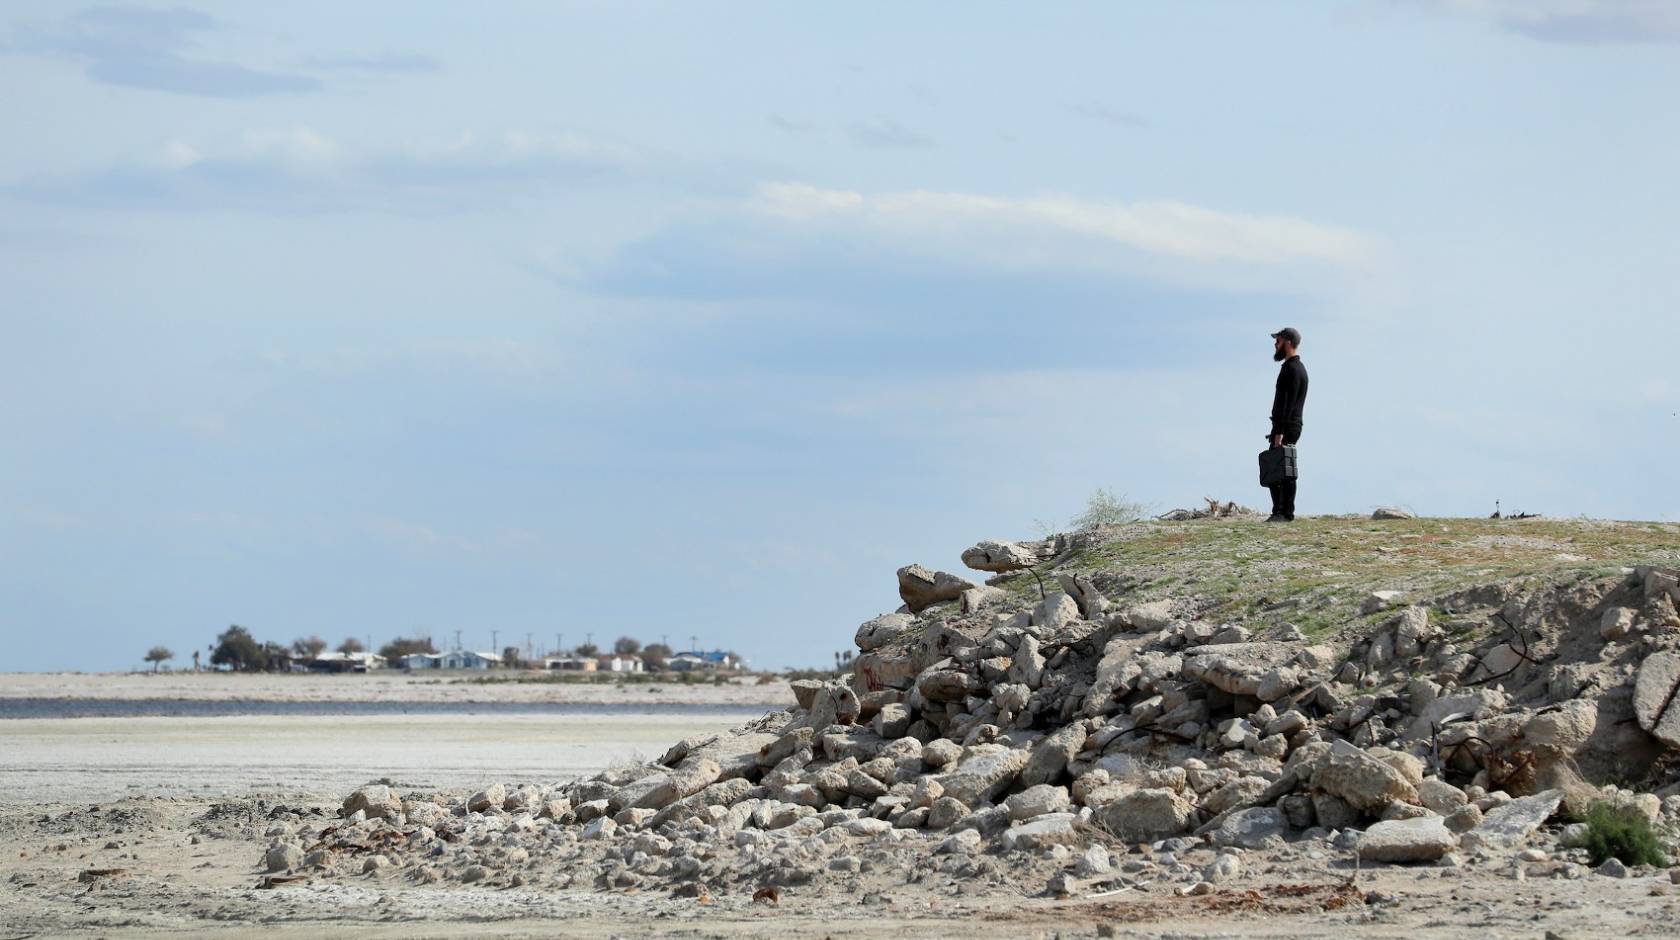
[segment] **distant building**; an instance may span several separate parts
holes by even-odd
[[[599,658],[599,669],[616,673],[640,673],[644,671],[644,664],[640,657],[612,655]]]
[[[668,658],[666,667],[672,670],[682,672],[694,670],[730,670],[740,668],[743,662],[725,651],[715,650],[713,651],[685,651],[677,653]]]
[[[464,650],[454,650],[442,654],[440,668],[447,669],[485,670],[498,667],[502,664],[500,657],[493,653]]]
[[[442,668],[443,654],[418,652],[406,655],[401,660],[402,668],[409,670],[436,669]]]
[[[547,670],[593,672],[598,670],[599,665],[596,659],[588,657],[563,656],[559,657],[549,657],[544,660],[544,666]]]
[[[374,669],[383,668],[386,664],[385,658],[375,653],[361,652],[352,653],[332,652],[322,652],[308,661],[307,668],[314,672],[349,672],[364,673]]]

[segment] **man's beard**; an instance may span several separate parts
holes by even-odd
[[[1280,362],[1285,361],[1287,357],[1287,353],[1282,349],[1277,349],[1274,354],[1274,362]]]

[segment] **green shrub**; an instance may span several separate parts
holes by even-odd
[[[1137,521],[1142,518],[1144,508],[1141,504],[1131,501],[1121,494],[1116,494],[1100,487],[1089,499],[1085,511],[1069,522],[1075,531],[1090,531],[1105,525],[1118,525]]]
[[[1600,801],[1591,805],[1585,821],[1589,828],[1581,845],[1587,849],[1595,866],[1613,857],[1628,865],[1646,864],[1656,866],[1666,866],[1667,862],[1656,834],[1647,818],[1635,809]]]

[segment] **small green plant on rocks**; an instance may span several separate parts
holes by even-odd
[[[1588,829],[1581,845],[1588,850],[1593,866],[1613,857],[1625,864],[1663,866],[1668,863],[1649,820],[1643,814],[1630,807],[1621,807],[1600,801],[1591,806],[1585,819]]]

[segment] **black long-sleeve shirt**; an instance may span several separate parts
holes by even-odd
[[[1303,421],[1303,411],[1308,389],[1308,374],[1298,355],[1292,356],[1283,362],[1278,376],[1271,415],[1271,435],[1286,434],[1291,428],[1299,429]]]

